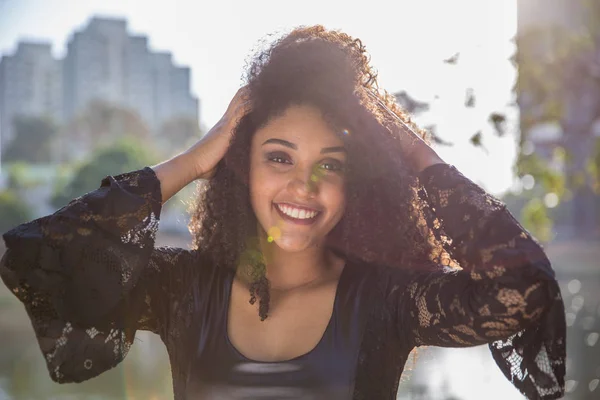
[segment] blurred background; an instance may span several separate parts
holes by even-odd
[[[172,157],[197,140],[217,121],[242,81],[243,71],[254,51],[296,25],[322,24],[360,38],[371,54],[382,83],[429,133],[442,157],[506,203],[518,220],[543,243],[557,272],[565,302],[568,327],[567,400],[600,399],[600,77],[600,2],[596,0],[513,0],[327,1],[197,1],[53,0],[0,0],[0,232],[26,221],[55,211],[73,198],[97,188],[102,177],[140,168]],[[52,383],[23,307],[4,286],[0,284],[0,399],[172,399],[171,379],[166,351],[159,338],[141,331],[124,364],[84,384],[60,385]],[[398,399],[523,399],[499,371],[485,346],[468,349],[420,349],[407,365],[398,394]],[[193,188],[187,187],[165,205],[157,244],[188,247],[186,204]]]

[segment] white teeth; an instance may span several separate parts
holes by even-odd
[[[285,214],[293,218],[300,219],[310,219],[315,217],[319,213],[316,211],[310,211],[296,208],[285,205],[277,205],[278,208]]]

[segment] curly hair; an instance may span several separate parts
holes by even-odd
[[[227,153],[208,182],[199,183],[191,212],[190,230],[194,246],[205,254],[209,261],[223,267],[250,266],[250,300],[252,304],[259,298],[259,315],[263,320],[267,317],[269,306],[269,283],[265,274],[265,263],[258,247],[257,222],[249,198],[249,173],[251,140],[256,130],[292,105],[303,104],[315,106],[343,140],[348,156],[345,214],[326,239],[328,247],[348,260],[358,260],[366,265],[384,265],[395,267],[427,266],[439,260],[443,251],[439,239],[433,234],[425,214],[425,202],[417,174],[403,158],[399,142],[401,130],[409,127],[425,138],[425,134],[397,104],[394,97],[378,87],[377,74],[369,63],[369,57],[361,41],[341,32],[328,30],[321,26],[297,28],[257,54],[249,66],[246,77],[252,110],[238,122]],[[383,107],[395,112],[399,120],[392,117]]]

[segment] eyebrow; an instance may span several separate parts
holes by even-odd
[[[298,149],[297,145],[293,143],[286,140],[276,138],[272,138],[265,141],[262,146],[273,143],[275,144],[279,144],[294,150]],[[342,146],[334,146],[322,148],[320,153],[323,154],[329,153],[340,152],[346,153],[346,149]]]
[[[331,147],[328,147],[321,149],[321,154],[332,153],[337,152],[341,152],[346,153],[346,149],[342,146],[335,146]]]

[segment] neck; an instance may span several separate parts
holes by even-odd
[[[315,246],[299,252],[289,252],[282,250],[276,243],[268,243],[264,237],[260,244],[267,263],[266,270],[267,277],[273,290],[286,290],[308,285],[330,275],[332,271],[338,263],[332,253],[327,250],[324,245]]]

